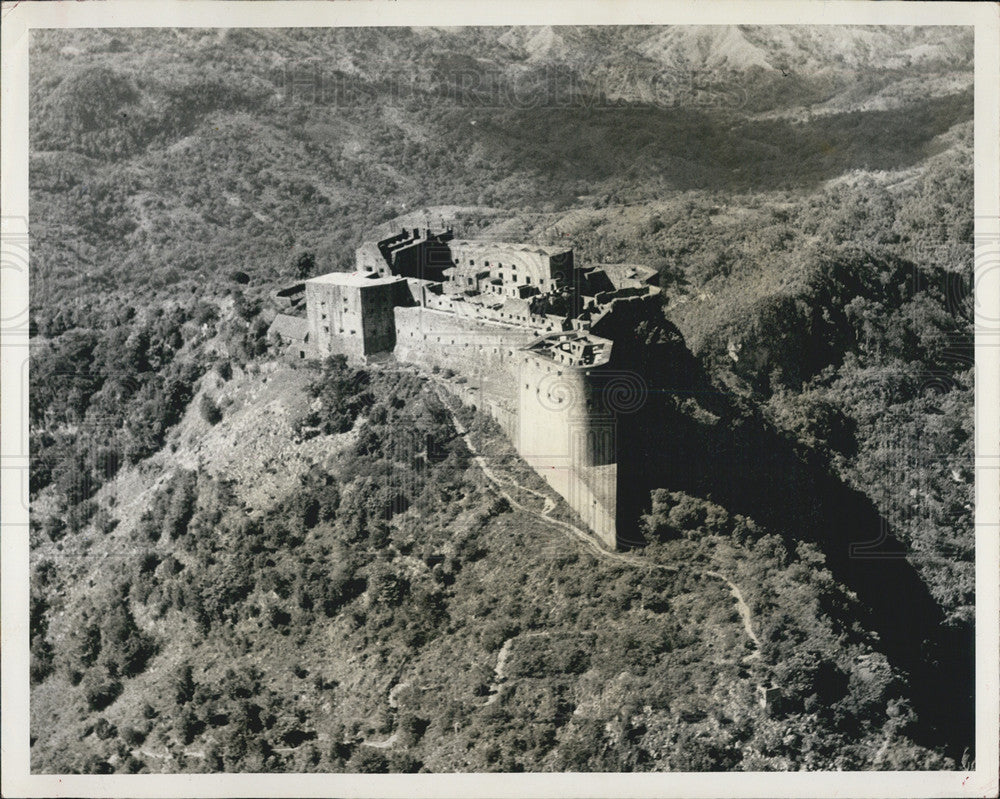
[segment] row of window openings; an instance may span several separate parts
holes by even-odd
[[[500,278],[503,279],[503,264],[498,262],[497,265],[498,270],[502,270],[499,273]],[[517,272],[515,267],[511,273],[511,279],[517,281]],[[526,276],[525,280],[527,285],[531,283],[531,276]],[[475,266],[475,260],[470,258],[469,263],[470,266]],[[484,267],[490,267],[490,263],[487,259],[484,263]],[[539,281],[540,285],[544,285],[545,279],[540,277]],[[471,285],[471,278],[470,283]]]
[[[326,312],[327,310],[327,303],[321,302],[319,306],[321,311],[321,316],[324,320],[327,316]],[[348,300],[345,296],[343,299],[343,311],[349,311]],[[367,304],[363,304],[362,310],[366,310],[371,307]]]
[[[468,342],[463,342],[463,347],[468,347],[473,346]],[[403,331],[397,327],[396,331],[397,335],[401,335]],[[416,334],[410,330],[409,337],[414,338]],[[441,337],[436,337],[436,343],[442,343]],[[513,350],[507,350],[508,356],[513,356]],[[496,347],[492,348],[495,353],[499,353],[500,349]],[[428,337],[427,334],[423,334],[422,339],[427,341]],[[457,342],[453,339],[451,339],[449,343],[453,345]],[[476,345],[477,349],[481,350],[484,345]]]
[[[475,279],[469,277],[467,280],[467,285],[472,287],[476,283]],[[512,281],[516,282],[518,278],[517,273],[513,272],[510,276]],[[531,284],[532,282],[531,276],[525,276],[525,284]],[[502,281],[504,279],[504,275],[501,271],[498,278]],[[544,286],[544,278],[540,278],[539,281],[540,285]]]

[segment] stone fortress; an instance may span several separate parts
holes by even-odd
[[[560,494],[607,547],[617,548],[622,520],[619,499],[622,432],[645,402],[649,390],[634,357],[637,325],[660,314],[656,269],[626,264],[580,266],[569,247],[455,239],[451,230],[406,229],[394,236],[357,248],[355,272],[330,272],[276,292],[273,297],[286,308],[272,322],[270,334],[295,359],[322,358],[339,353],[357,365],[391,358],[445,375],[441,382],[468,404],[491,415],[503,428],[522,457]]]

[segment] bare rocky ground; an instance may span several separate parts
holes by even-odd
[[[113,533],[97,537],[86,530],[74,540],[69,538],[58,544],[47,542],[37,548],[35,556],[63,557],[86,554],[89,559],[111,557],[131,532],[156,491],[167,482],[178,468],[197,469],[234,481],[236,493],[250,511],[264,511],[296,485],[301,475],[314,465],[335,462],[338,452],[351,442],[351,433],[340,436],[317,435],[305,440],[295,435],[294,424],[309,412],[310,399],[305,388],[318,375],[314,370],[292,368],[279,362],[268,362],[249,372],[237,369],[227,382],[212,371],[205,376],[183,419],[170,433],[162,450],[138,466],[125,468],[95,495],[96,502],[110,508],[119,523]],[[224,414],[223,421],[213,426],[203,419],[197,407],[204,394],[214,397]]]
[[[265,511],[284,495],[294,490],[299,478],[313,466],[334,463],[341,449],[351,444],[352,436],[315,436],[304,440],[295,434],[294,427],[310,410],[310,399],[306,390],[309,383],[316,379],[317,373],[309,369],[295,369],[272,361],[263,365],[259,372],[241,373],[230,381],[224,381],[215,374],[209,374],[167,447],[177,446],[170,459],[186,468],[204,470],[213,475],[234,480],[237,496],[253,511]],[[211,395],[223,410],[224,422],[214,426],[208,425],[196,411],[200,398],[205,393]]]

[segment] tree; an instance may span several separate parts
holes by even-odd
[[[197,735],[203,731],[204,725],[189,705],[182,710],[178,719],[176,728],[180,738],[185,745],[191,744]]]
[[[164,518],[164,529],[171,539],[176,539],[186,534],[195,510],[197,478],[195,472],[187,470],[181,470],[172,482],[173,492],[170,498]]]
[[[175,700],[178,706],[183,706],[190,702],[194,696],[196,687],[193,677],[193,671],[190,664],[184,663],[178,670],[174,677],[174,690]]]
[[[314,274],[316,266],[315,255],[311,252],[307,251],[302,253],[295,259],[295,274],[297,278],[302,279],[308,278]]]
[[[132,677],[142,672],[154,651],[153,641],[138,628],[128,607],[123,604],[114,604],[105,610],[102,620],[101,633],[101,660],[110,675],[115,676]]]
[[[78,629],[73,636],[70,651],[70,660],[74,666],[78,663],[84,667],[89,667],[95,664],[101,652],[102,644],[101,630],[96,622],[91,622]]]
[[[31,659],[30,668],[30,680],[33,685],[42,682],[52,671],[52,666],[54,658],[54,649],[43,634],[32,636],[30,650]]]

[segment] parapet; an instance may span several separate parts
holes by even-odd
[[[402,280],[397,277],[375,277],[368,273],[356,272],[333,272],[308,279],[305,283],[315,285],[333,285],[356,288],[364,288],[394,284]]]

